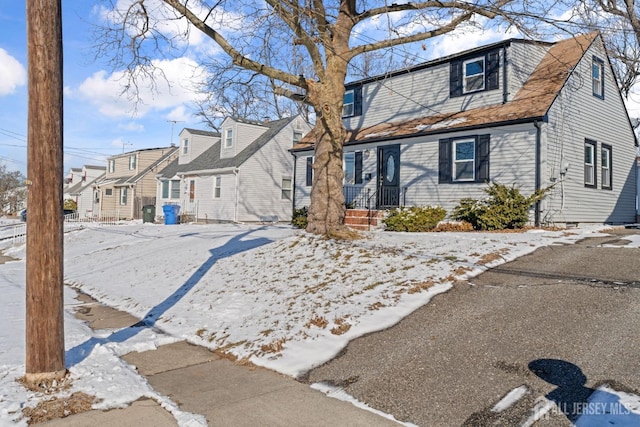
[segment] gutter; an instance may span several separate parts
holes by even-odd
[[[535,165],[535,191],[540,190],[541,186],[541,132],[542,128],[541,121],[534,121],[534,125],[536,128]],[[536,227],[540,227],[540,201],[536,201],[534,209],[534,223]]]
[[[345,142],[344,147],[353,146],[371,143],[375,143],[420,137],[422,136],[445,135],[452,133],[470,131],[481,129],[492,128],[522,124],[539,122],[546,122],[548,117],[546,115],[518,119],[506,120],[499,122],[494,122],[446,129],[444,128],[418,132],[410,134],[396,135],[388,135],[376,138],[369,138],[358,140]],[[315,150],[315,143],[308,147],[302,148],[293,148],[289,150],[292,154],[306,152]]]

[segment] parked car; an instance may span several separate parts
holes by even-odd
[[[26,222],[27,214],[27,210],[25,209],[20,213],[20,217],[22,221]],[[68,209],[63,209],[63,216],[65,216],[69,214],[72,214],[76,213],[76,210]]]

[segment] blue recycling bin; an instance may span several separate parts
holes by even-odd
[[[167,225],[178,224],[178,214],[180,209],[180,205],[173,205],[167,204],[169,205],[163,205],[164,220],[164,224]]]

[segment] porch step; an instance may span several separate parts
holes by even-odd
[[[384,212],[372,210],[372,211],[360,209],[347,209],[344,224],[351,228],[358,230],[366,230],[379,228],[382,224],[381,220],[384,216]]]

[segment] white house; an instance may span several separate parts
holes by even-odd
[[[537,189],[552,187],[546,198],[532,209],[531,220],[537,224],[564,223],[635,223],[636,173],[635,161],[637,142],[600,35],[595,32],[553,43],[514,39],[499,42],[384,75],[347,84],[343,114],[348,136],[344,146],[345,192],[347,206],[366,206],[383,209],[404,205],[440,205],[449,212],[465,197],[482,198],[488,181],[518,186],[526,196]],[[312,181],[313,135],[309,135],[292,149],[296,158],[295,207],[308,206]]]
[[[64,200],[70,199],[75,201],[77,206],[77,211],[80,218],[93,216],[97,213],[98,207],[93,186],[94,182],[104,177],[106,170],[104,166],[85,165],[81,168],[71,168],[65,179],[64,194]]]
[[[310,130],[310,126],[299,116],[274,121],[259,122],[236,118],[226,118],[221,127],[221,133],[217,133],[185,128],[180,132],[179,157],[157,175],[158,180],[156,213],[162,216],[164,204],[180,204],[180,213],[198,221],[235,222],[290,221],[292,212],[294,162],[289,150]]]

